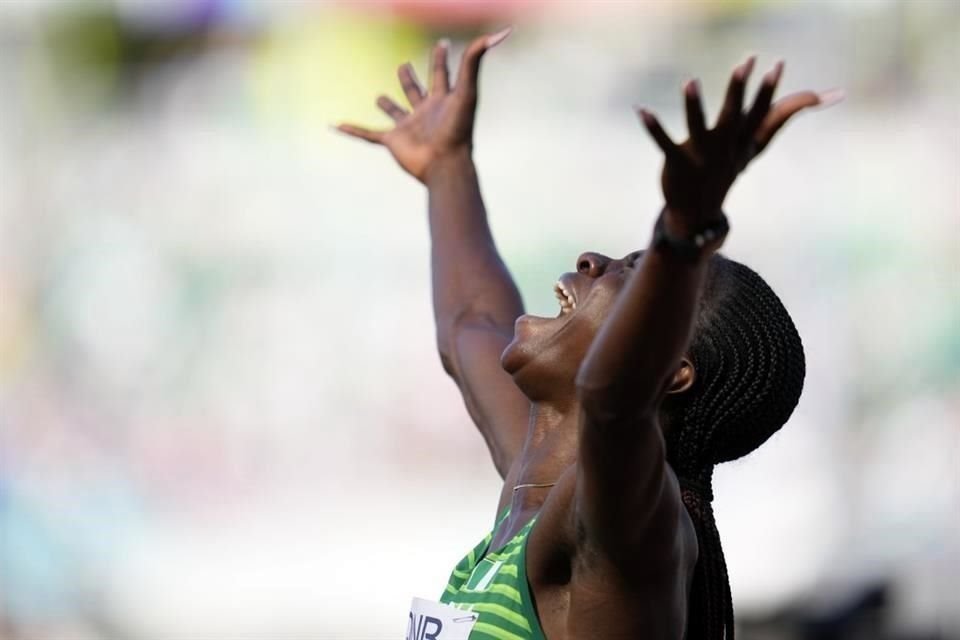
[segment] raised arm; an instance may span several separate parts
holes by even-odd
[[[433,49],[430,89],[425,93],[408,62],[398,69],[399,80],[413,112],[404,109],[386,96],[380,96],[376,104],[395,121],[395,127],[387,131],[375,131],[351,125],[339,125],[340,131],[387,147],[401,167],[427,187],[434,305],[438,348],[443,366],[459,386],[467,408],[487,444],[501,477],[506,475],[523,442],[529,413],[529,403],[500,365],[500,354],[512,338],[514,320],[524,312],[520,295],[495,246],[488,222],[472,157],[473,128],[478,95],[478,76],[482,55],[509,35],[509,29],[474,40],[463,54],[456,85],[451,89],[448,68],[448,42],[442,41]]]
[[[576,502],[577,517],[591,544],[635,578],[660,568],[675,567],[679,541],[677,533],[682,508],[676,479],[666,462],[664,440],[656,418],[665,392],[690,386],[696,373],[689,363],[682,360],[689,341],[710,256],[721,245],[727,228],[722,203],[737,175],[793,114],[806,107],[822,104],[828,96],[806,91],[770,104],[782,71],[781,63],[765,75],[753,106],[745,113],[742,106],[745,84],[754,63],[752,58],[733,72],[722,109],[714,129],[706,129],[697,82],[689,82],[684,89],[689,139],[680,145],[674,144],[651,113],[639,111],[644,124],[666,157],[661,180],[666,203],[652,241],[635,272],[631,273],[580,368],[577,381],[585,413],[581,423]]]

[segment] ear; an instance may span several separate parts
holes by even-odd
[[[678,368],[674,373],[666,389],[666,394],[675,394],[687,391],[693,384],[696,378],[696,373],[692,363],[687,357],[683,357]]]

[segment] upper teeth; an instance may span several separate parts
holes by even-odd
[[[568,313],[576,309],[576,303],[573,296],[564,286],[561,282],[557,281],[555,284],[554,289],[557,297],[560,304],[562,313]]]

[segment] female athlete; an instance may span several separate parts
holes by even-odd
[[[754,271],[717,253],[728,230],[722,202],[735,179],[797,111],[832,101],[836,96],[806,91],[772,102],[783,64],[766,73],[752,105],[743,107],[745,86],[754,64],[752,57],[733,71],[720,114],[712,129],[706,125],[697,81],[683,87],[689,138],[677,145],[650,112],[640,109],[639,118],[664,155],[661,183],[665,201],[647,249],[616,259],[592,252],[582,254],[554,286],[561,310],[555,319],[526,315],[517,289],[493,242],[471,154],[480,62],[485,52],[508,36],[509,30],[473,40],[463,55],[455,87],[450,84],[445,40],[433,49],[430,90],[424,91],[408,63],[397,72],[410,110],[381,95],[376,103],[396,124],[385,132],[342,123],[341,132],[387,147],[401,167],[427,187],[437,345],[444,368],[455,381],[504,481],[494,528],[456,567],[438,603],[414,599],[406,636],[417,640],[542,638],[595,640],[608,638],[717,640],[734,638],[733,611],[724,557],[711,506],[713,466],[752,452],[786,422],[800,397],[805,371],[803,348],[793,323],[777,296]]]

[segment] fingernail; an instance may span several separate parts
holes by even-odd
[[[778,61],[771,70],[766,73],[763,78],[763,83],[767,85],[775,85],[779,82],[784,66],[782,61]]]
[[[744,81],[750,73],[753,67],[755,60],[755,56],[750,56],[744,63],[736,67],[733,73],[734,78],[739,81]]]
[[[337,125],[329,124],[328,127],[330,130],[335,131],[342,134],[342,130],[340,129],[340,125]]]
[[[652,121],[652,115],[645,107],[635,105],[634,107],[637,112],[643,120],[645,124],[650,124]]]
[[[451,43],[449,38],[442,38],[437,42],[437,46],[444,49],[449,49]]]
[[[773,80],[775,83],[778,82],[782,75],[784,68],[785,64],[783,60],[779,60],[776,64],[775,63]]]
[[[820,108],[825,108],[837,104],[845,99],[845,93],[842,89],[836,88],[820,93],[819,96],[820,101],[817,106]]]
[[[700,88],[698,79],[692,79],[688,80],[684,87],[684,93],[689,97],[695,97],[699,94]]]
[[[487,38],[486,45],[488,48],[492,48],[506,39],[512,32],[512,26],[509,26],[492,35]]]

